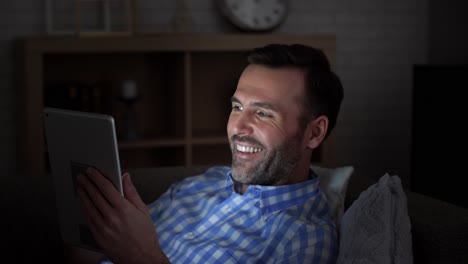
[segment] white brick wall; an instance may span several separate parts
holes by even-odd
[[[359,188],[387,172],[400,175],[405,183],[409,183],[410,159],[412,64],[426,63],[428,14],[427,0],[396,0],[392,1],[376,0],[331,0],[325,1],[291,0],[291,14],[277,32],[299,33],[329,33],[337,35],[337,52],[336,71],[342,79],[345,89],[345,98],[337,130],[336,145],[337,160],[339,164],[353,164],[357,169],[351,184]],[[16,91],[12,79],[12,41],[16,36],[44,34],[45,30],[42,1],[34,0],[21,0],[17,1],[2,1],[0,6],[0,123],[3,127],[0,131],[0,171],[13,172],[17,165],[14,155],[16,150],[15,139],[16,134],[14,113]],[[163,31],[170,29],[175,0],[139,0],[139,29],[144,32]],[[218,14],[213,1],[188,0],[193,22],[192,31],[201,32],[234,32],[237,30],[229,24]],[[2,177],[8,177],[11,173],[2,173]]]

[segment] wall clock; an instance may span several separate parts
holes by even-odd
[[[222,15],[228,19],[233,24],[241,30],[250,31],[269,31],[280,25],[286,19],[289,9],[289,0],[217,0],[218,7]]]

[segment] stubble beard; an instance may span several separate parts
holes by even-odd
[[[270,150],[263,148],[265,152],[265,156],[255,164],[249,168],[243,168],[244,162],[235,155],[236,148],[234,143],[235,136],[231,137],[232,164],[232,176],[234,180],[242,184],[257,185],[276,185],[288,177],[292,173],[300,159],[300,153],[299,151],[301,136],[298,132],[298,134],[284,142],[284,143]],[[261,145],[259,142],[252,138],[238,138],[237,136],[238,141],[250,142],[256,145]]]

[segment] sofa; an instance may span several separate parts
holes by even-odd
[[[4,239],[8,246],[4,256],[16,263],[30,263],[44,260],[50,263],[96,263],[103,257],[100,253],[85,249],[69,246],[61,243],[54,204],[54,197],[51,178],[17,185],[19,191],[15,191],[16,195],[3,200],[7,206],[3,208],[7,213],[2,216],[5,233]],[[421,194],[405,190],[409,218],[411,222],[411,231],[413,263],[468,263],[468,210]],[[207,168],[199,165],[198,167],[170,167],[144,168],[129,170],[133,181],[143,200],[148,203],[156,199],[174,182],[189,176],[199,174]],[[347,189],[345,204],[345,211],[357,200],[362,190],[355,190]]]

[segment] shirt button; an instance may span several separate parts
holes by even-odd
[[[186,234],[185,237],[185,238],[190,239],[194,237],[194,234],[191,232],[190,232]]]

